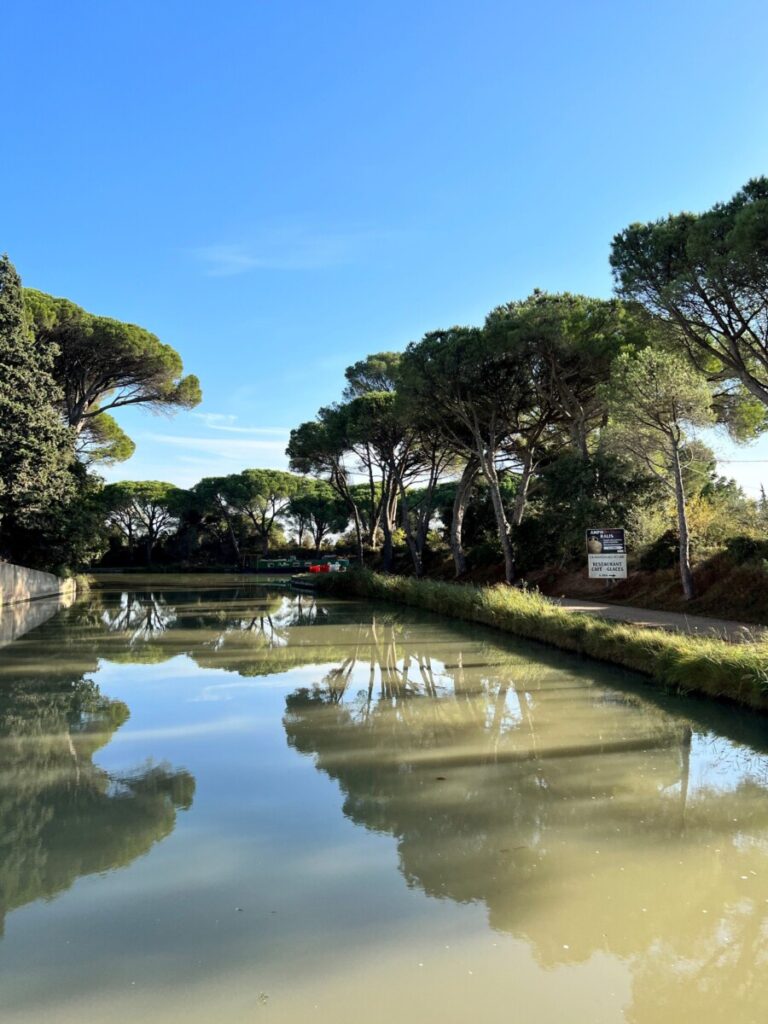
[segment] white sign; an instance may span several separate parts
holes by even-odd
[[[588,578],[609,579],[627,579],[627,562],[625,536],[625,528],[591,528],[586,530],[586,543],[588,558]]]
[[[589,578],[608,579],[627,579],[627,554],[588,554],[588,570]]]

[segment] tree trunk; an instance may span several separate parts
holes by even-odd
[[[356,542],[356,555],[360,568],[364,568],[363,529],[358,506],[352,495],[344,472],[340,465],[334,465],[331,469],[329,483],[346,505],[354,523]]]
[[[376,510],[375,483],[373,473],[372,462],[370,458],[370,452],[368,452],[367,464],[368,468],[369,505],[369,532],[368,541],[369,545],[372,549],[376,549],[378,525]]]
[[[586,423],[583,415],[578,415],[571,418],[568,428],[570,434],[572,449],[581,459],[586,460],[589,458]]]
[[[390,572],[392,568],[393,558],[393,550],[392,531],[389,525],[386,521],[386,516],[382,516],[382,530],[383,534],[382,557],[382,571],[386,573]]]
[[[679,538],[679,558],[680,572],[683,591],[686,601],[694,598],[694,586],[693,575],[690,560],[690,540],[687,519],[685,498],[679,452],[676,444],[673,450],[673,462]]]
[[[381,508],[380,523],[383,535],[382,558],[382,571],[389,574],[392,570],[394,556],[393,537],[397,505],[397,493],[395,489],[394,478],[390,477],[386,482]]]
[[[68,426],[74,429],[76,436],[79,436],[85,425],[86,417],[87,401],[84,397],[67,409],[67,417]]]
[[[509,585],[515,580],[515,563],[509,523],[504,508],[496,469],[492,452],[486,453],[479,444],[478,453],[489,488],[497,524],[498,533],[504,557],[505,569],[505,580]]]
[[[415,537],[413,530],[406,498],[406,491],[401,481],[400,487],[401,499],[401,518],[402,524],[410,554],[413,562],[415,577],[420,578],[423,574],[423,562],[422,558],[423,544],[420,535],[420,530]]]
[[[363,534],[361,521],[359,511],[355,502],[350,500],[350,505],[355,528],[356,540],[357,557],[361,570],[364,566]]]
[[[235,559],[239,566],[241,560],[240,549],[236,536],[230,515],[224,503],[220,501],[219,506],[226,521],[235,556]]]
[[[533,453],[527,450],[523,460],[521,478],[515,498],[512,520],[512,527],[518,527],[521,525],[526,507],[529,488],[533,473]]]
[[[434,496],[443,467],[443,455],[433,448],[430,459],[429,474],[418,503],[412,510],[409,506],[407,492],[403,478],[404,463],[396,467],[395,476],[399,483],[399,496],[402,521],[417,578],[424,575],[424,553],[427,547],[428,535],[434,509]]]
[[[453,557],[455,569],[455,578],[463,575],[466,571],[466,559],[462,539],[463,523],[473,483],[479,471],[479,465],[477,459],[473,456],[467,461],[458,484],[454,500],[449,535],[450,545]]]
[[[322,540],[326,532],[322,530],[318,530],[313,533],[313,538],[315,545],[315,557],[319,557]]]

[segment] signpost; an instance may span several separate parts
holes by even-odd
[[[587,529],[586,536],[589,578],[608,579],[623,579],[627,577],[627,561],[625,539],[625,530],[621,528],[609,529]]]

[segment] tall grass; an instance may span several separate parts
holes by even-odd
[[[76,593],[78,597],[82,597],[86,596],[91,592],[92,586],[92,577],[86,574],[81,573],[74,576],[76,588]]]
[[[485,587],[376,574],[366,570],[351,573],[330,575],[317,581],[322,592],[396,602],[497,628],[506,632],[627,668],[651,677],[658,685],[683,693],[695,693],[723,699],[757,709],[768,710],[768,642],[732,644],[720,639],[687,635],[629,625],[566,610],[539,594],[502,585]]]

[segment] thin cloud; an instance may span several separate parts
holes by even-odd
[[[206,412],[192,412],[190,415],[202,421],[208,426],[212,426],[229,423],[234,423],[237,418],[234,414],[229,414]]]
[[[208,276],[220,277],[233,276],[257,270],[298,271],[327,269],[356,261],[377,245],[392,237],[392,232],[367,230],[344,232],[314,233],[297,229],[269,232],[251,243],[218,243],[192,248],[189,252],[203,267]]]
[[[287,440],[264,440],[260,439],[195,437],[153,433],[145,435],[147,440],[157,444],[163,444],[195,452],[215,455],[224,459],[239,459],[248,454],[278,453],[283,454]]]
[[[203,478],[230,474],[254,467],[282,470],[288,469],[288,460],[285,452],[286,440],[235,437],[225,434],[214,437],[181,436],[162,433],[143,433],[137,436],[137,454],[128,462],[105,468],[103,474],[108,482],[139,479],[165,480],[180,487],[190,488]]]
[[[255,427],[235,425],[236,416],[229,414],[203,413],[192,413],[193,416],[203,421],[206,426],[211,429],[235,433],[265,435],[277,435],[288,440],[289,430],[284,427]]]
[[[260,264],[259,260],[254,256],[246,251],[245,247],[237,245],[215,244],[210,246],[199,247],[191,250],[193,256],[202,263],[208,276],[219,277],[238,275],[257,268]]]
[[[270,435],[278,435],[287,441],[290,433],[288,429],[283,427],[248,427],[221,425],[214,425],[212,429],[235,433]]]

